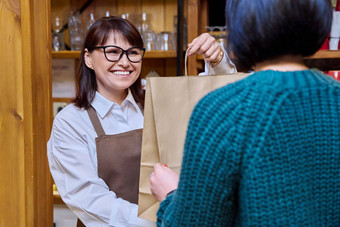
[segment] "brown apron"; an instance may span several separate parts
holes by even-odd
[[[140,169],[140,163],[142,140],[142,129],[139,129],[113,135],[106,135],[98,118],[96,111],[91,106],[87,111],[91,121],[98,136],[95,140],[96,142],[97,157],[98,163],[98,176],[105,181],[111,191],[115,192],[118,198],[121,198],[137,205],[138,201],[139,177]],[[84,226],[78,218],[77,227]]]

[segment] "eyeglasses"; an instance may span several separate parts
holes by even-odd
[[[112,45],[108,45],[106,46],[97,46],[92,48],[94,49],[98,49],[102,48],[104,50],[104,54],[106,59],[111,62],[115,62],[120,60],[122,57],[125,52],[129,61],[135,63],[136,63],[140,62],[143,58],[145,52],[145,48],[134,47],[128,48],[130,49],[125,50],[117,46]]]

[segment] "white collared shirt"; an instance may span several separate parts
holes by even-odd
[[[68,206],[82,221],[87,226],[155,226],[155,224],[143,219],[137,218],[137,205],[116,197],[115,193],[111,191],[103,180],[98,177],[97,166],[97,157],[95,139],[97,135],[89,118],[87,111],[70,104],[57,114],[54,120],[53,126],[50,138],[47,144],[49,167],[60,194],[63,200]],[[109,135],[121,133],[142,128],[144,118],[129,89],[128,95],[121,105],[110,101],[97,92],[93,101],[92,105],[96,111],[105,133]]]

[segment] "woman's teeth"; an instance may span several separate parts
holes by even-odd
[[[131,73],[128,71],[114,71],[113,74],[118,75],[128,75]]]

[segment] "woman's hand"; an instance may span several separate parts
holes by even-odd
[[[160,165],[162,164],[158,163],[154,165],[154,172],[151,174],[150,179],[150,188],[153,195],[159,202],[163,201],[166,197],[168,193],[178,188],[179,177],[178,174],[169,168],[165,165]]]
[[[189,56],[196,53],[196,54],[200,54],[204,57],[206,61],[212,64],[216,65],[222,60],[223,56],[223,51],[220,47],[218,43],[216,42],[215,38],[208,34],[209,33],[204,33],[199,36],[195,38],[192,42],[188,44],[189,51],[188,56]]]

